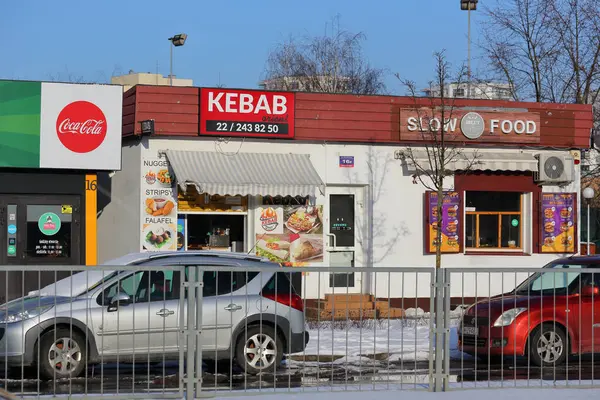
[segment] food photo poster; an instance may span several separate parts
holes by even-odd
[[[575,212],[574,207],[575,197],[575,193],[542,193],[542,253],[575,253]]]
[[[286,266],[308,266],[323,263],[324,259],[323,210],[323,205],[309,205],[277,206],[273,205],[257,208],[255,223],[255,254]]]
[[[170,165],[166,158],[142,158],[141,193],[141,228],[140,247],[142,251],[172,251],[177,249],[177,236],[178,230],[176,190],[176,184],[172,176]]]

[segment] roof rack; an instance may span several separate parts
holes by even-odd
[[[233,259],[240,260],[244,260],[265,262],[269,262],[271,261],[263,257],[258,256],[245,253],[235,252],[212,251],[208,250],[190,250],[192,251],[180,252],[176,251],[162,252],[156,253],[149,256],[150,259],[157,259],[164,258],[175,255],[180,255],[184,256],[188,255],[207,257],[215,257]]]

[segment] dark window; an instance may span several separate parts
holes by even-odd
[[[494,192],[470,191],[466,194],[466,248],[504,249],[522,249],[522,213],[521,209],[522,199],[522,193],[516,192]]]
[[[226,295],[241,289],[249,282],[257,276],[259,272],[235,271],[237,272],[225,271],[220,271],[214,270],[212,271],[204,271],[203,276],[203,296],[205,297],[219,295]]]
[[[263,294],[292,294],[296,293],[296,292],[291,283],[289,277],[292,273],[277,272],[267,283],[263,289]]]
[[[330,195],[330,232],[335,235],[336,239],[335,247],[355,247],[355,229],[354,225],[355,219],[355,210],[354,195]]]
[[[113,297],[119,293],[126,293],[131,299],[132,303],[142,303],[150,301],[161,301],[179,299],[179,273],[170,269],[165,271],[139,271],[135,273],[118,280],[103,291],[103,295],[99,296],[97,301],[99,305],[109,305]]]
[[[72,213],[64,213],[60,205],[27,205],[27,230],[26,235],[27,239],[26,256],[36,258],[67,258],[71,256],[71,247]]]

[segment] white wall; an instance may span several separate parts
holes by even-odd
[[[140,195],[141,167],[140,159],[141,147],[136,141],[129,144],[125,142],[122,148],[122,170],[117,172],[110,178],[106,185],[98,184],[99,197],[105,195],[110,197],[110,203],[98,214],[98,263],[103,263],[108,260],[133,252],[139,251],[140,221]]]
[[[412,177],[403,168],[400,161],[394,159],[394,150],[402,150],[400,146],[335,145],[292,142],[265,142],[233,139],[226,143],[210,139],[188,139],[151,139],[145,154],[155,156],[159,150],[169,149],[199,151],[247,152],[264,153],[288,153],[309,154],[312,162],[324,182],[328,185],[353,185],[372,188],[373,198],[366,200],[366,208],[373,207],[373,259],[375,267],[433,267],[436,256],[423,254],[423,197],[426,190],[421,184],[414,183]],[[558,256],[551,254],[533,254],[529,256],[502,256],[449,254],[443,256],[442,263],[444,267],[472,268],[477,267],[541,267]],[[378,274],[371,283],[372,291],[376,287],[377,296],[406,297],[427,297],[430,291],[428,275],[421,274],[417,280],[415,274]],[[502,279],[486,274],[479,276],[476,294],[474,274],[464,274],[464,292],[462,288],[463,275],[454,275],[452,285],[452,296],[483,296],[513,289],[516,274],[505,274],[503,288]],[[329,278],[324,274],[320,277],[321,288],[318,287],[316,274],[306,276],[307,297],[323,296]],[[545,192],[579,192],[579,172],[577,171],[575,182],[567,187],[543,187]],[[355,157],[355,168],[340,168],[338,164],[340,155]],[[531,212],[523,223],[531,228]],[[324,197],[318,196],[317,203],[324,202]],[[525,236],[526,240],[532,241],[531,234]],[[518,275],[517,282],[525,276]],[[392,281],[388,283],[388,276],[392,276]],[[453,189],[450,182],[447,189]],[[249,222],[254,219],[250,213]]]

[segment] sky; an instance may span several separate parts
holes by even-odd
[[[126,74],[130,71],[169,74],[169,37],[178,33],[188,33],[188,39],[183,47],[174,48],[174,76],[194,79],[194,86],[214,86],[219,84],[232,88],[256,88],[265,71],[265,62],[271,49],[291,36],[321,35],[334,17],[339,16],[342,30],[365,33],[364,55],[374,67],[386,69],[385,82],[389,93],[404,93],[404,88],[394,76],[396,72],[404,79],[410,79],[423,86],[433,78],[433,52],[445,49],[449,61],[457,68],[467,60],[467,13],[460,10],[459,0],[306,0],[302,1],[248,0],[181,0],[177,1],[137,0],[112,0],[92,1],[70,0],[0,0],[0,79],[47,80],[65,80],[81,78],[87,81],[109,82],[112,75]],[[484,64],[476,44],[484,14],[479,10],[472,13],[473,69]],[[479,0],[480,6],[493,0]]]

